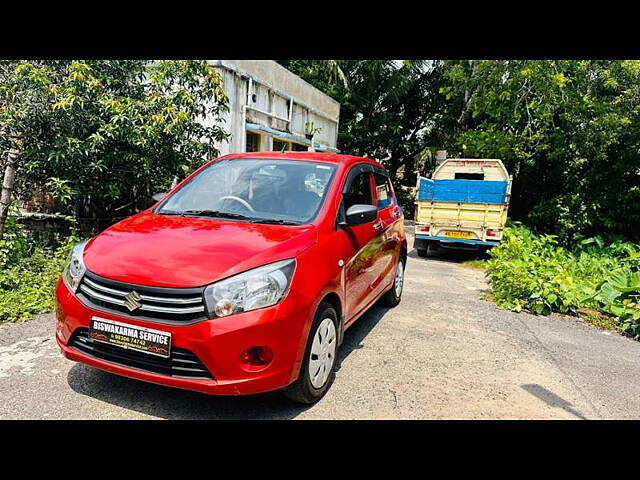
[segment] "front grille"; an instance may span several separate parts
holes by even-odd
[[[134,318],[147,319],[172,323],[189,323],[207,318],[205,306],[203,299],[203,288],[174,288],[154,287],[124,283],[104,278],[87,271],[81,282],[77,291],[78,296],[87,303],[100,309],[124,314]]]
[[[88,328],[77,328],[69,342],[70,346],[87,355],[112,363],[127,367],[168,376],[193,379],[215,379],[195,354],[185,349],[172,347],[170,357],[164,358],[121,348],[116,346],[90,340],[88,336]]]

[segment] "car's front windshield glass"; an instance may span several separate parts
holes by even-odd
[[[168,215],[184,215],[203,216],[261,223],[302,224],[313,220],[321,208],[336,167],[326,163],[307,161],[293,161],[262,159],[234,159],[217,161],[194,177],[185,185],[156,209],[156,213]]]

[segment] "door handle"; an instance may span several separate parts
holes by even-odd
[[[379,222],[373,225],[373,227],[375,230],[379,230],[383,228],[384,227],[384,223],[381,219]]]

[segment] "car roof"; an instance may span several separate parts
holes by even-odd
[[[358,163],[368,163],[384,169],[385,167],[379,162],[371,158],[341,154],[332,153],[310,152],[301,151],[291,152],[282,152],[265,151],[261,152],[248,152],[231,154],[220,157],[217,159],[261,158],[279,160],[302,160],[341,164],[348,166]]]

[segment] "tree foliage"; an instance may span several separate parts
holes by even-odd
[[[564,239],[606,231],[640,239],[640,61],[536,61],[526,60],[506,61],[281,60],[281,64],[342,103],[338,144],[342,152],[373,157],[385,162],[398,186],[414,187],[417,173],[430,174],[435,165],[433,152],[445,148],[450,156],[502,158],[514,178],[510,215],[542,232],[555,233]],[[0,168],[11,148],[20,154],[16,193],[24,199],[41,189],[56,196],[62,209],[79,217],[123,217],[146,206],[151,194],[167,187],[174,175],[182,175],[216,153],[216,145],[226,137],[223,129],[215,124],[228,106],[219,75],[203,61],[153,62],[138,61],[50,61],[0,62]],[[408,216],[413,209],[409,191],[398,189]]]
[[[344,60],[340,61],[282,60],[282,64],[341,103],[338,147],[345,153],[368,156],[383,161],[393,176],[406,185],[414,185],[416,181],[415,170],[420,167],[425,144],[424,133],[432,123],[433,112],[437,110],[436,99],[430,93],[438,88],[442,79],[437,62],[418,60],[395,61],[391,60]]]
[[[285,66],[341,102],[339,147],[342,152],[370,156],[384,162],[395,176],[396,184],[415,186],[415,171],[429,175],[435,166],[433,156],[434,150],[447,149],[449,157],[501,158],[514,177],[510,215],[531,225],[539,231],[558,234],[565,240],[579,234],[588,235],[603,231],[621,234],[638,240],[640,228],[640,61],[475,61],[424,62],[370,61],[282,61]],[[336,81],[335,68],[341,68],[347,85]]]
[[[216,146],[228,136],[219,124],[220,116],[227,108],[227,100],[219,74],[204,61],[30,61],[26,62],[1,62],[0,69],[0,146],[6,151],[11,145],[18,150],[20,159],[16,193],[25,200],[43,187],[58,198],[63,208],[74,211],[78,217],[99,217],[108,221],[115,217],[125,216],[147,206],[152,194],[168,187],[174,175],[183,175],[217,153]]]
[[[444,66],[445,85],[439,91],[447,108],[439,119],[443,126],[432,139],[460,156],[501,158],[514,176],[511,216],[524,220],[541,231],[558,233],[567,239],[580,232],[588,235],[603,231],[624,234],[638,238],[640,190],[640,159],[638,152],[640,137],[640,63],[635,61],[484,61],[473,64],[469,62],[446,62]],[[460,115],[468,110],[468,118],[462,122]],[[470,101],[465,104],[465,92]]]
[[[538,314],[547,314],[553,311],[565,313],[599,312],[598,317],[614,319],[611,323],[622,332],[638,339],[640,335],[640,249],[637,245],[616,238],[598,236],[574,242],[568,246],[560,246],[555,235],[536,235],[522,225],[507,227],[504,240],[490,251],[491,258],[488,262],[487,267],[492,296],[498,306],[518,311],[525,309]]]

